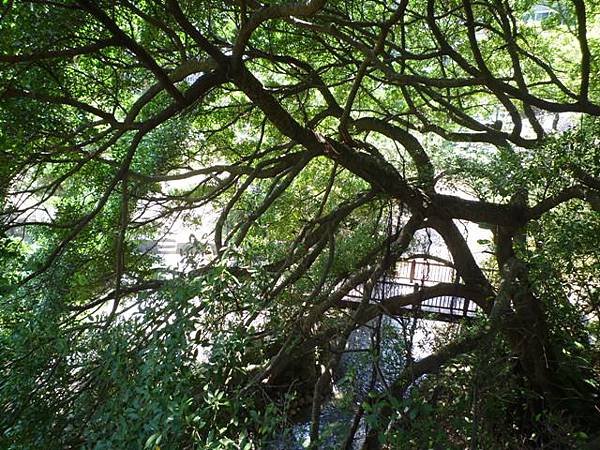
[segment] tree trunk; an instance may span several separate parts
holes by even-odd
[[[523,376],[532,395],[527,401],[528,409],[523,425],[543,437],[544,430],[535,418],[548,411],[561,415],[566,415],[579,427],[592,431],[600,427],[600,410],[597,405],[599,392],[590,384],[585,382],[585,369],[581,369],[579,364],[563,352],[548,328],[547,315],[542,300],[536,297],[530,284],[528,269],[525,263],[516,256],[513,247],[513,234],[506,230],[499,230],[496,236],[498,263],[505,273],[511,272],[512,279],[507,281],[512,284],[510,295],[513,305],[513,315],[504,328],[504,332],[512,351],[518,358],[518,370]]]

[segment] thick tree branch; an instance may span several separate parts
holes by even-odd
[[[13,64],[22,63],[27,63],[44,60],[44,59],[63,58],[72,58],[79,55],[90,54],[96,53],[99,50],[118,44],[117,38],[101,39],[94,43],[79,47],[64,49],[39,51],[27,54],[22,54],[14,55],[4,54],[0,55],[0,62]]]
[[[143,47],[121,30],[117,24],[92,0],[80,0],[79,2],[85,10],[86,10],[108,29],[117,41],[131,50],[148,69],[152,71],[163,87],[174,99],[175,101],[180,102],[184,101],[183,96],[171,81],[165,71]]]

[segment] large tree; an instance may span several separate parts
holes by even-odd
[[[288,412],[290,394],[310,398],[310,446],[322,443],[321,411],[347,340],[354,329],[404,312],[403,306],[450,294],[477,303],[481,317],[441,340],[435,354],[417,361],[407,357],[391,382],[371,385],[371,391],[345,423],[345,446],[350,449],[360,424],[366,423],[365,449],[389,445],[430,448],[406,399],[423,397],[441,415],[472,414],[484,422],[502,414],[503,431],[517,436],[498,437],[497,445],[541,446],[560,435],[565,447],[583,439],[600,425],[597,343],[600,207],[599,117],[598,6],[592,0],[552,1],[539,22],[533,0],[436,0],[279,2],[191,0],[31,1],[4,0],[0,12],[0,191],[1,195],[0,276],[0,441],[12,448],[132,448],[156,445],[247,448],[264,446],[287,426],[275,417]],[[372,301],[371,290],[400,261],[428,253],[427,235],[441,239],[458,282],[426,287],[418,292]],[[181,221],[211,229],[206,239],[189,246],[181,273],[167,266],[140,242],[159,238]],[[488,272],[475,259],[460,223],[478,224],[490,231]],[[463,387],[485,384],[462,410],[436,405],[433,399]],[[481,447],[465,425],[446,425],[446,445]],[[358,287],[365,293],[361,302],[348,303],[346,295]],[[510,399],[499,403],[493,384]],[[418,441],[402,441],[412,430]]]

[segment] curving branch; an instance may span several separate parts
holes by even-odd
[[[311,16],[325,6],[326,0],[308,0],[303,2],[291,3],[280,5],[267,6],[259,9],[250,16],[245,22],[237,35],[236,41],[233,46],[232,55],[233,64],[239,64],[246,47],[254,31],[265,22],[270,20],[297,17]]]
[[[176,102],[183,102],[184,98],[177,88],[173,85],[166,72],[143,47],[125,33],[93,0],[79,0],[80,5],[106,27],[118,42],[132,51],[139,59],[156,77],[164,88],[173,98]]]
[[[38,51],[27,54],[17,54],[13,55],[7,54],[0,54],[0,62],[5,63],[18,64],[35,62],[47,59],[62,58],[72,58],[80,55],[93,54],[105,48],[118,45],[117,39],[113,37],[114,38],[102,39],[90,44],[79,47],[65,49]]]

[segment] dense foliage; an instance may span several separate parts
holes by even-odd
[[[0,449],[98,448],[345,448],[596,448],[600,439],[600,293],[600,6],[593,0],[564,0],[540,3],[529,0],[312,0],[299,2],[243,0],[3,0],[0,11]],[[385,298],[372,294],[401,261],[426,258],[453,268],[456,280]],[[405,309],[442,296],[464,297],[478,305],[479,316],[453,324],[430,326]],[[181,227],[192,233],[176,266],[156,253],[151,245]],[[466,232],[480,226],[487,258],[477,258]],[[430,339],[434,354],[422,356],[417,340]],[[359,287],[363,300],[348,301],[348,294]]]

